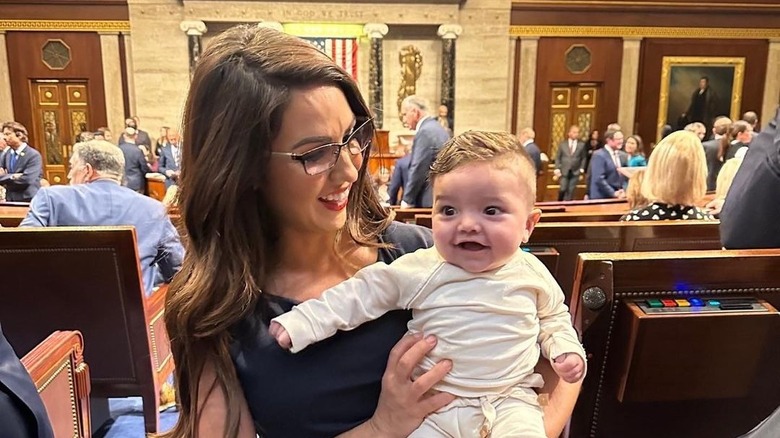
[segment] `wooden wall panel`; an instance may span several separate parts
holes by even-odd
[[[657,26],[688,27],[692,26],[719,28],[777,28],[777,23],[780,18],[780,6],[776,0],[737,1],[733,0],[710,0],[706,1],[672,0],[661,2],[649,0],[622,0],[585,2],[576,0],[558,0],[554,1],[534,0],[517,0],[512,3],[511,25],[556,25],[589,26]]]
[[[6,37],[15,118],[31,131],[32,123],[32,112],[29,79],[74,79],[87,80],[89,84],[89,103],[91,119],[89,129],[107,125],[100,39],[98,33],[84,32],[7,32]],[[70,47],[72,60],[63,70],[51,70],[41,61],[41,49],[49,39],[60,39]],[[30,142],[37,148],[42,143],[31,135]],[[118,106],[123,102],[117,102]]]
[[[637,120],[640,134],[647,144],[651,141],[655,141],[658,112],[658,106],[661,84],[661,70],[664,56],[740,57],[746,57],[742,100],[740,115],[745,111],[752,110],[760,113],[762,106],[768,54],[768,40],[703,40],[647,39],[642,42],[639,84],[637,99]],[[761,115],[762,124],[772,115]]]
[[[35,20],[129,20],[129,14],[126,0],[0,0],[0,5],[3,19],[22,20],[26,19]]]
[[[573,83],[592,82],[600,84],[601,101],[597,118],[599,130],[603,131],[607,124],[617,120],[620,86],[623,39],[613,38],[540,38],[538,52],[536,90],[534,117],[534,128],[536,132],[536,142],[544,152],[549,154],[549,144],[551,93],[551,83]],[[568,49],[575,44],[585,45],[591,51],[592,65],[584,74],[572,74],[565,66],[565,55]]]

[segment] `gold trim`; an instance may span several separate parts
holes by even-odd
[[[608,37],[629,38],[633,37],[646,38],[681,38],[714,39],[773,39],[780,38],[780,29],[712,28],[664,27],[601,26],[557,26],[535,25],[512,25],[510,29],[510,36],[519,37]]]
[[[671,70],[672,66],[713,66],[734,67],[734,76],[732,86],[732,90],[730,112],[730,117],[734,120],[739,119],[739,114],[742,98],[742,91],[744,79],[745,58],[741,57],[727,58],[729,57],[682,57],[664,56],[663,61],[661,75],[661,89],[659,99],[657,126],[657,134],[656,141],[660,141],[663,127],[666,123],[670,123],[666,119],[668,110],[669,92],[669,85]]]
[[[693,7],[713,9],[732,9],[730,8],[765,9],[775,10],[779,7],[775,4],[768,2],[763,3],[751,2],[718,3],[696,2],[663,1],[649,0],[645,1],[607,0],[515,0],[512,5],[519,8],[526,6],[576,6],[614,6],[623,8],[628,7],[658,7],[681,8],[689,8]]]
[[[130,32],[130,22],[126,20],[115,20],[111,21],[95,20],[0,20],[0,31],[74,31],[97,32]]]
[[[170,353],[160,362],[159,353],[157,347],[156,336],[154,327],[157,321],[164,316],[164,311],[161,311],[150,320],[148,324],[149,334],[152,346],[152,350],[157,373],[161,372],[172,357]]]

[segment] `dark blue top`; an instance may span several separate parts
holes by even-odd
[[[266,294],[267,300],[258,304],[256,311],[237,326],[231,354],[257,430],[264,438],[333,437],[349,430],[368,420],[374,413],[380,392],[381,382],[390,350],[407,331],[407,323],[411,316],[411,311],[392,311],[351,331],[343,331],[296,354],[282,350],[268,331],[268,320],[290,310],[297,302]],[[430,229],[394,222],[381,236],[383,242],[393,244],[394,249],[379,249],[378,261],[389,263],[404,254],[432,245]]]

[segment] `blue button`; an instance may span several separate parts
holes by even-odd
[[[720,301],[716,300],[708,300],[708,305],[711,306],[720,306]]]
[[[691,298],[687,301],[689,301],[692,307],[704,307],[705,305],[703,301],[701,299],[697,298]]]

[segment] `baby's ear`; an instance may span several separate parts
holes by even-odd
[[[534,208],[529,215],[526,221],[525,227],[523,231],[523,243],[527,243],[536,225],[540,220],[542,212],[539,208]]]

